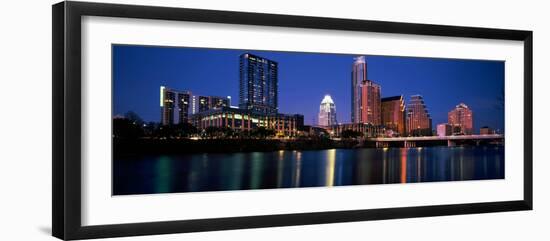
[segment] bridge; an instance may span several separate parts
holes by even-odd
[[[446,136],[429,136],[407,137],[383,137],[367,138],[368,141],[376,142],[376,147],[389,147],[390,143],[398,144],[403,143],[402,146],[407,148],[412,147],[416,147],[418,142],[427,143],[441,143],[446,141],[448,146],[454,146],[458,143],[462,142],[474,142],[477,146],[482,142],[493,142],[502,143],[504,140],[504,135],[498,134],[489,134],[485,135],[468,135]]]

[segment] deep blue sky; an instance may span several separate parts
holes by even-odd
[[[157,122],[160,120],[159,89],[161,85],[180,90],[187,90],[204,95],[232,96],[232,105],[238,105],[239,71],[239,55],[248,52],[279,62],[279,109],[281,113],[302,113],[307,124],[316,124],[319,105],[325,94],[330,94],[336,105],[338,122],[345,123],[350,121],[351,97],[351,68],[354,55],[285,52],[168,47],[113,45],[113,114],[122,114],[133,110],[145,120]],[[368,78],[380,84],[382,96],[404,95],[407,103],[411,95],[418,94],[423,96],[432,116],[434,128],[438,123],[447,123],[447,113],[459,103],[464,101],[474,112],[474,129],[477,134],[480,127],[485,125],[504,131],[504,112],[498,104],[504,89],[504,62],[496,61],[442,59],[428,58],[376,56],[366,55],[368,74]]]

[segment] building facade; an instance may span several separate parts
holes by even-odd
[[[192,116],[192,122],[199,130],[203,130],[209,127],[226,128],[230,128],[235,131],[246,133],[260,127],[274,130],[277,136],[294,137],[298,135],[299,128],[304,126],[303,119],[304,121],[303,115],[273,114],[266,114],[244,109],[240,109],[228,107],[224,107],[217,109],[213,109],[203,112],[198,113]]]
[[[191,115],[197,113],[214,109],[218,109],[224,107],[229,107],[230,104],[229,97],[207,96],[193,95],[191,91],[183,91],[172,89],[161,85],[160,90],[161,124],[164,125],[172,125],[180,123],[188,123]]]
[[[403,96],[392,96],[392,97],[381,98],[381,112],[382,124],[387,130],[391,130],[393,136],[406,136],[406,115],[405,111],[406,109]]]
[[[195,114],[201,112],[207,111],[211,109],[218,109],[224,107],[229,107],[230,105],[230,97],[210,96],[199,95],[196,95],[192,96],[192,102],[191,106],[192,108],[192,112],[190,113]]]
[[[260,113],[269,114],[274,114],[278,112],[278,66],[277,62],[264,58],[247,53],[240,55],[239,97],[239,108],[249,110]]]
[[[381,86],[368,79],[367,70],[367,64],[364,56],[355,57],[352,67],[351,80],[352,87],[351,96],[351,102],[352,106],[351,117],[352,123],[366,123],[374,125],[381,125]]]
[[[354,58],[354,62],[352,66],[351,79],[352,77],[351,86],[351,123],[360,123],[361,107],[360,90],[360,84],[363,80],[367,80],[367,66],[366,61],[364,56],[359,56]]]
[[[193,96],[192,96],[191,92],[187,91],[182,91],[184,92],[178,92],[177,95],[178,107],[178,111],[179,123],[188,123],[189,121],[190,111],[191,101]]]
[[[163,86],[161,86],[160,89],[160,97],[161,119],[161,124],[164,125],[172,125],[175,123],[174,120],[174,113],[176,106],[176,98],[177,94],[176,91],[170,89]]]
[[[342,131],[350,130],[361,133],[361,137],[363,138],[380,137],[385,135],[385,129],[381,126],[376,126],[371,124],[361,123],[346,123],[344,124],[339,124],[331,126],[327,129],[330,135],[337,138],[341,137]]]
[[[450,124],[447,123],[437,124],[437,136],[442,137],[447,136],[451,136],[452,134],[452,128]]]
[[[484,126],[480,128],[480,135],[486,135],[497,134],[495,130],[487,126]]]
[[[409,136],[432,136],[432,120],[427,107],[422,96],[420,95],[412,95],[409,103],[407,106],[407,132]]]
[[[448,114],[448,123],[453,126],[453,134],[462,135],[469,135],[473,134],[473,114],[471,110],[466,104],[460,103],[452,110]]]
[[[325,95],[320,105],[320,108],[318,116],[318,125],[321,126],[328,126],[335,125],[337,124],[336,111],[335,103],[333,101],[330,95]]]

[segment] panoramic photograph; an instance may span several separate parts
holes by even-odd
[[[397,184],[503,179],[505,175],[504,148],[504,61],[369,55],[365,53],[351,54],[321,53],[131,45],[113,44],[112,49],[112,181],[112,195],[123,195],[313,187],[324,188],[335,186]]]

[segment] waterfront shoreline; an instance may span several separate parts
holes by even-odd
[[[360,141],[356,140],[344,140],[338,141],[327,139],[309,140],[311,139],[299,140],[259,139],[202,139],[198,140],[184,139],[167,139],[163,140],[153,139],[140,139],[138,140],[113,140],[113,148],[115,156],[119,156],[141,154],[175,154],[198,153],[224,153],[247,152],[269,152],[283,150],[314,150],[333,149],[337,148],[342,149],[349,149],[363,147],[369,147],[360,145]]]
[[[314,150],[337,149],[376,148],[376,141],[356,139],[345,139],[337,140],[325,138],[313,139],[294,139],[290,140],[284,139],[203,139],[196,140],[188,139],[144,139],[124,140],[115,138],[113,141],[113,153],[114,157],[123,156],[145,154],[180,154],[203,153],[224,153],[247,152],[270,152],[282,150]],[[446,146],[446,142],[422,143],[415,147],[440,146]],[[487,143],[483,143],[485,146],[494,144]],[[403,146],[386,146],[399,148]]]

